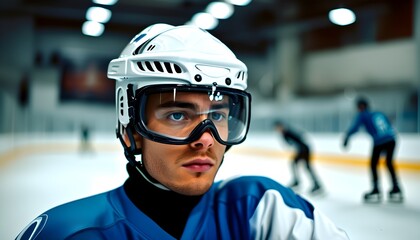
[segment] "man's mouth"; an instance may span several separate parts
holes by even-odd
[[[214,164],[211,160],[207,159],[196,159],[194,160],[181,165],[191,171],[196,172],[205,172],[211,169],[214,165]]]

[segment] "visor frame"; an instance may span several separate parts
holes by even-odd
[[[136,89],[133,101],[129,101],[132,103],[130,114],[133,121],[134,119],[134,128],[140,135],[152,141],[166,144],[179,145],[188,144],[199,139],[204,132],[209,130],[214,138],[220,143],[224,145],[236,145],[241,143],[245,140],[249,130],[251,115],[251,95],[246,91],[230,88],[217,86],[216,91],[224,92],[234,96],[241,96],[244,100],[244,102],[248,109],[246,111],[247,116],[243,119],[246,121],[243,137],[239,139],[234,139],[234,141],[224,140],[220,137],[217,128],[211,120],[207,119],[200,122],[185,139],[174,138],[151,131],[147,128],[143,118],[141,117],[142,111],[141,109],[146,109],[146,101],[143,101],[146,95],[152,91],[159,92],[155,89],[162,89],[161,92],[167,92],[166,89],[170,90],[175,88],[179,91],[184,92],[210,92],[215,88],[211,86],[193,85],[167,84],[163,84],[159,85],[152,85]]]

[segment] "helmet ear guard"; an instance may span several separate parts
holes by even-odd
[[[117,86],[116,92],[117,116],[117,121],[125,127],[128,125],[130,120],[128,112],[128,98],[127,93],[128,89],[120,86],[118,88]]]
[[[117,138],[119,138],[124,148],[126,154],[134,155],[141,154],[141,149],[137,148],[136,142],[133,135],[134,127],[135,123],[133,122],[134,116],[134,110],[132,106],[133,96],[133,84],[127,84],[124,86],[118,86],[116,92],[117,114],[117,128],[116,130]],[[130,148],[126,144],[123,135],[127,135],[130,142]]]
[[[117,125],[121,125],[125,128],[127,128],[129,124],[133,121],[134,115],[133,114],[134,109],[132,108],[133,104],[132,103],[134,98],[133,89],[133,84],[128,83],[117,82],[116,93],[116,102]]]

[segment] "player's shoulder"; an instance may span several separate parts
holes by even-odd
[[[291,193],[291,190],[285,187],[278,182],[270,178],[263,176],[241,176],[235,177],[225,179],[219,182],[218,189],[218,194],[227,194],[234,195],[238,197],[241,197],[245,195],[250,196],[260,197],[265,194],[269,190],[274,190],[279,192],[285,194]]]
[[[17,240],[24,239],[65,239],[70,236],[86,229],[100,228],[109,225],[118,220],[119,216],[113,209],[111,202],[109,200],[110,194],[117,190],[112,190],[107,192],[102,193],[60,205],[49,210],[39,216],[35,219],[18,235]]]
[[[257,203],[269,198],[274,199],[274,202],[281,204],[289,208],[298,208],[304,211],[306,215],[312,217],[313,207],[308,201],[295,193],[294,191],[275,180],[264,176],[241,176],[223,180],[219,183],[217,192],[219,201],[224,201],[228,202],[237,201],[238,199],[253,198]]]
[[[251,184],[252,185],[257,185],[268,186],[275,185],[275,186],[280,185],[282,185],[273,179],[265,176],[251,175],[244,175],[242,176],[234,176],[230,178],[227,178],[222,180],[220,186],[219,184],[219,188],[228,186],[237,185],[243,185],[243,184],[247,185]]]

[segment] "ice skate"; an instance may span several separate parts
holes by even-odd
[[[388,200],[391,202],[399,203],[403,202],[403,195],[400,189],[398,188],[400,187],[395,187],[389,192],[388,196]]]
[[[323,190],[319,184],[315,184],[311,190],[310,189],[310,194],[312,195],[316,195],[324,193],[323,192]]]
[[[378,189],[373,189],[372,191],[365,194],[364,193],[363,199],[365,203],[377,203],[381,202],[382,198],[382,196]]]

